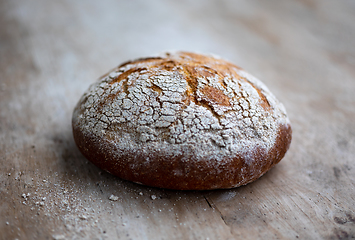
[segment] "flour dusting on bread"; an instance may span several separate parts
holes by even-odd
[[[81,99],[74,113],[73,122],[76,126],[80,126],[80,132],[98,139],[105,139],[100,144],[109,151],[114,151],[111,155],[137,153],[149,156],[151,152],[158,152],[168,158],[182,155],[193,156],[194,161],[204,161],[212,166],[219,162],[241,155],[246,156],[251,152],[257,149],[267,153],[273,148],[281,126],[289,124],[285,109],[271,93],[263,83],[240,68],[223,60],[191,53],[177,52],[154,58],[141,59],[123,64],[91,86]],[[248,165],[254,164],[255,158],[246,157]],[[177,171],[173,174],[183,174]]]

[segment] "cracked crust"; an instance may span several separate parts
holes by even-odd
[[[206,189],[231,188],[246,184],[257,179],[282,159],[291,142],[291,128],[284,108],[261,82],[240,68],[224,60],[192,53],[178,52],[124,63],[92,85],[82,97],[74,110],[73,119],[73,131],[75,140],[82,153],[97,166],[121,178],[152,186],[175,189]]]

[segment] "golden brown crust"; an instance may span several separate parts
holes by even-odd
[[[196,54],[183,52],[176,54],[168,54],[164,57],[141,59],[123,64],[112,73],[104,76],[102,81],[93,86],[81,99],[74,111],[73,120],[73,132],[75,141],[82,154],[100,168],[124,179],[155,187],[185,190],[200,190],[237,187],[256,180],[282,159],[290,146],[292,131],[284,109],[263,84],[236,66],[223,60]],[[139,97],[135,98],[132,93],[137,93]],[[147,76],[141,81],[143,74]],[[144,97],[146,101],[139,102]],[[151,102],[158,99],[156,103]]]
[[[275,145],[267,155],[262,149],[255,149],[252,153],[252,158],[260,159],[259,164],[249,166],[243,156],[238,156],[226,159],[225,163],[218,168],[208,165],[203,161],[199,161],[198,165],[187,162],[182,160],[183,156],[178,156],[168,159],[156,152],[153,152],[148,156],[155,161],[147,166],[144,161],[147,156],[136,154],[122,155],[114,161],[110,160],[114,158],[107,149],[100,148],[98,142],[103,140],[89,137],[84,135],[77,127],[73,126],[74,138],[78,147],[85,157],[91,161],[98,167],[124,179],[150,186],[172,189],[185,190],[197,190],[224,189],[241,186],[249,183],[259,178],[281,160],[290,146],[292,135],[291,125],[281,126]],[[184,173],[181,177],[170,174],[178,169]],[[133,169],[129,166],[133,163],[140,167]],[[113,151],[120,151],[112,145]],[[191,163],[196,163],[190,155]],[[239,170],[244,168],[246,169],[243,173]]]

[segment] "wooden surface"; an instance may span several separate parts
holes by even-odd
[[[88,1],[2,0],[0,6],[0,239],[355,239],[355,3],[351,0],[332,0],[172,1]],[[239,65],[262,80],[286,107],[293,126],[293,142],[285,158],[274,168],[256,182],[239,188],[228,190],[183,192],[151,188],[121,180],[96,168],[81,155],[74,143],[71,130],[71,117],[74,106],[91,83],[115,66],[129,59],[146,56],[172,49],[217,54]]]

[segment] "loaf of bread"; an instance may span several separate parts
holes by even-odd
[[[92,85],[81,98],[74,111],[72,123],[75,142],[84,156],[100,168],[123,179],[150,186],[183,190],[201,190],[237,187],[252,182],[260,177],[283,158],[291,142],[291,127],[283,105],[279,102],[262,82],[235,65],[215,57],[185,52],[175,52],[156,57],[140,59],[124,63]]]

